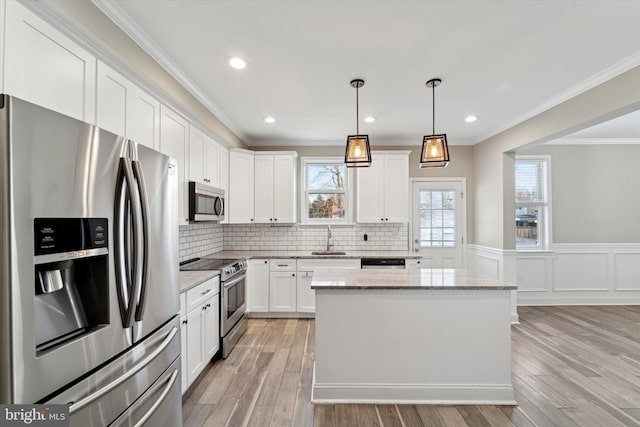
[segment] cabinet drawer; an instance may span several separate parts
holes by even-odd
[[[312,271],[316,269],[322,269],[326,268],[337,269],[360,269],[360,259],[298,259],[298,270],[303,271]]]
[[[201,284],[187,291],[186,299],[187,311],[188,312],[202,304],[206,300],[219,293],[219,287],[220,279],[218,275],[216,277],[209,279]]]
[[[181,317],[186,316],[187,312],[186,292],[179,294],[180,311],[180,315]]]
[[[296,259],[272,259],[270,263],[270,271],[296,271]]]

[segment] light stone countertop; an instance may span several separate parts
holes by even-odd
[[[209,270],[205,271],[179,271],[179,293],[182,293],[194,287],[215,276],[220,275],[220,270]]]
[[[231,258],[245,259],[276,258],[291,258],[314,259],[349,259],[372,258],[394,258],[417,259],[421,259],[423,256],[407,251],[344,251],[347,255],[312,255],[312,250],[306,251],[241,251],[222,251],[201,257],[204,258],[214,259]]]
[[[473,277],[466,270],[450,269],[409,269],[405,270],[377,269],[353,270],[346,269],[338,271],[321,271],[315,272],[312,279],[311,288],[316,290],[337,289],[385,289],[404,290],[415,289],[438,290],[516,290],[517,286],[499,281],[488,279]]]

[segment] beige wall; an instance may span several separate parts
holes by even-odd
[[[549,141],[579,130],[611,119],[618,116],[640,109],[640,65],[598,86],[560,104],[473,147],[474,196],[475,220],[475,244],[502,249],[515,249],[514,228],[515,215],[511,198],[514,193],[513,178],[512,155],[506,155],[517,148]],[[511,177],[505,180],[505,176]]]
[[[419,165],[421,146],[399,145],[390,146],[372,146],[372,151],[389,151],[396,150],[411,151],[409,159],[409,178],[441,178],[462,177],[466,178],[467,193],[466,197],[467,233],[467,241],[471,243],[474,235],[474,221],[473,190],[474,186],[473,165],[473,148],[469,146],[450,146],[450,153],[451,163],[445,168],[420,169]],[[335,156],[340,157],[344,156],[345,146],[302,146],[269,146],[251,147],[252,150],[261,151],[288,151],[295,150],[299,156]]]
[[[117,69],[123,68],[129,71],[128,77],[147,89],[155,92],[189,116],[221,143],[233,147],[247,148],[244,142],[227,127],[126,34],[89,1],[47,0],[46,9],[53,11],[62,22],[72,22],[73,32],[80,34],[84,46],[109,65]],[[35,13],[43,12],[35,8]]]
[[[549,155],[551,159],[551,197],[552,233],[551,238],[553,243],[640,243],[640,168],[637,163],[640,158],[640,145],[545,145],[521,151],[517,154],[540,154]]]

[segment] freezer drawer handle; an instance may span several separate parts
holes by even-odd
[[[69,413],[72,414],[108,393],[132,377],[137,373],[144,368],[166,349],[176,335],[177,333],[177,327],[174,326],[156,350],[155,350],[142,360],[129,371],[111,382],[104,387],[89,395],[77,402],[70,404],[69,409]]]
[[[175,369],[171,376],[168,380],[168,383],[157,400],[152,406],[145,414],[135,425],[135,427],[139,427],[144,425],[151,417],[160,406],[163,402],[173,386],[179,373],[178,369]]]

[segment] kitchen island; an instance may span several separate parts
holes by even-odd
[[[418,270],[364,270],[322,271],[314,274],[311,287],[316,291],[316,344],[312,399],[313,403],[421,403],[444,404],[515,404],[511,375],[511,357],[510,306],[511,292],[516,286],[492,280],[471,277],[465,270],[443,269],[422,269]]]

